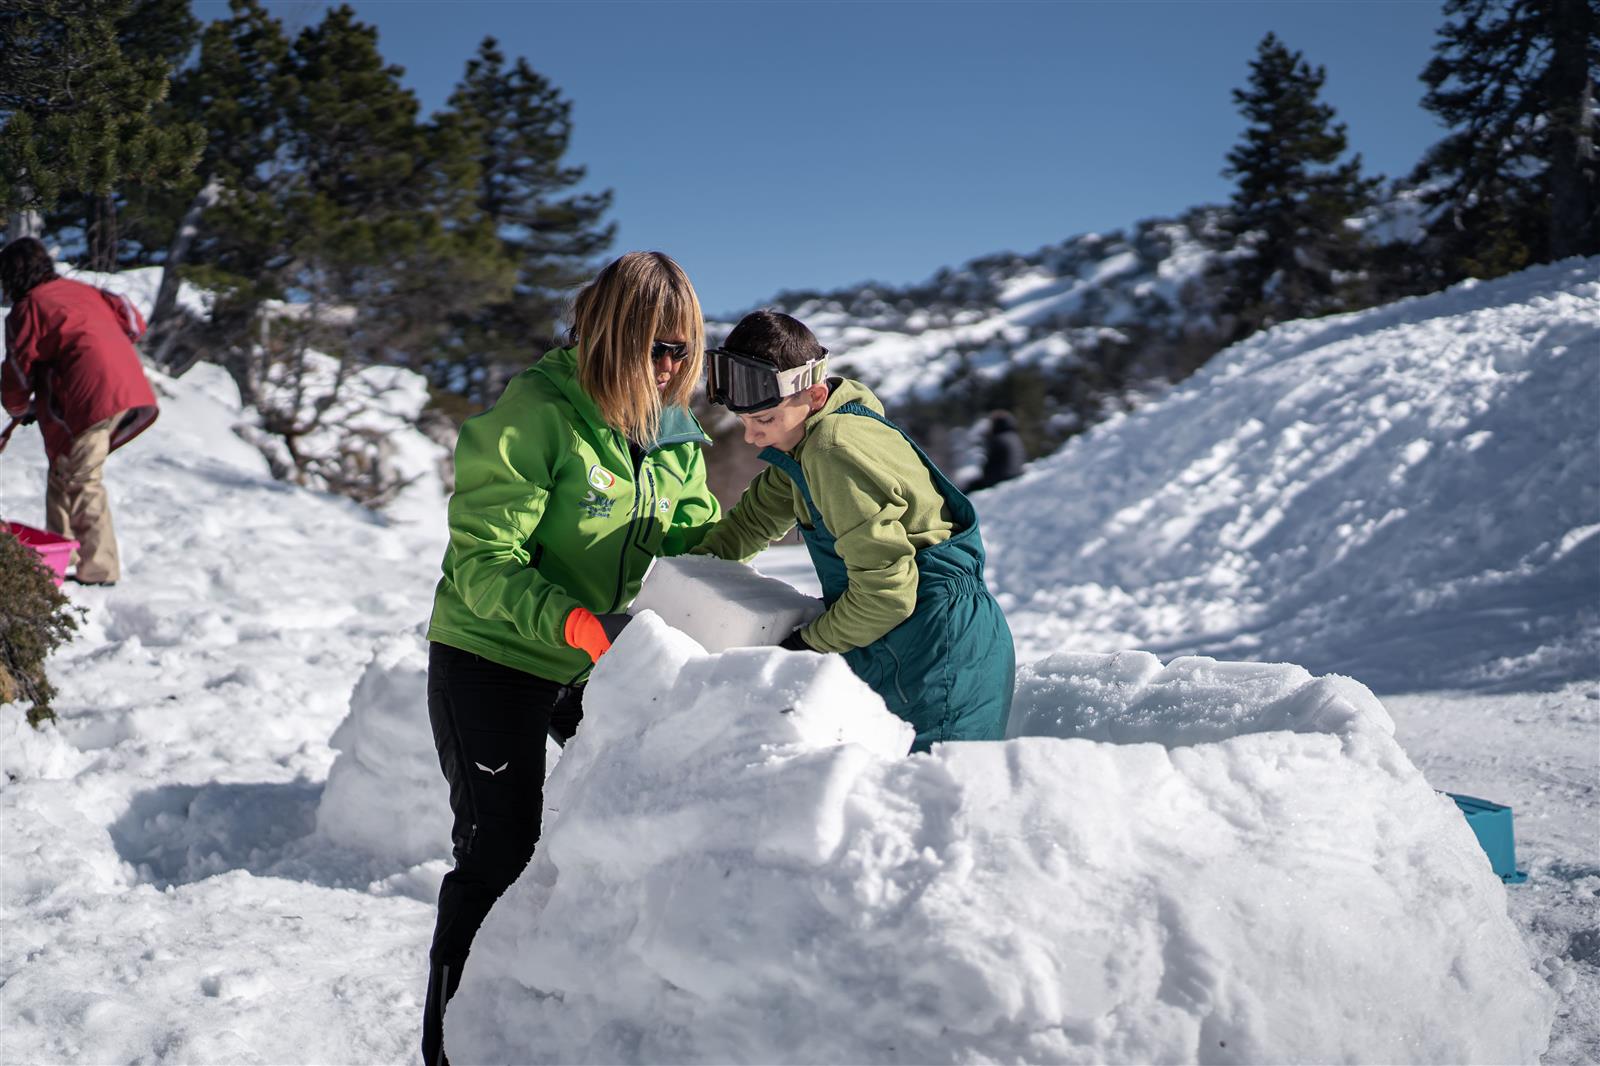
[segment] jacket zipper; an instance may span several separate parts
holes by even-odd
[[[627,562],[627,552],[632,545],[639,511],[640,493],[640,476],[646,457],[642,449],[634,459],[632,508],[626,534],[623,540],[618,561],[617,584],[612,603],[608,613],[614,613],[619,609],[626,584]]]

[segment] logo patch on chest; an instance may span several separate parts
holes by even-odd
[[[610,490],[615,484],[616,478],[612,473],[597,463],[590,467],[588,474],[588,483],[594,488],[603,491]]]

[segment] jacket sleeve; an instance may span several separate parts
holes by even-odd
[[[699,545],[707,534],[718,522],[721,516],[720,504],[707,485],[705,460],[702,447],[694,445],[684,488],[677,501],[669,527],[663,540],[661,554],[667,556],[682,555]]]
[[[0,404],[8,414],[19,417],[30,410],[33,394],[32,371],[38,356],[38,327],[32,303],[24,298],[7,316],[5,324],[6,356],[0,367]]]
[[[841,652],[869,645],[909,617],[915,609],[918,581],[915,551],[903,522],[908,507],[904,488],[893,474],[867,459],[859,449],[817,441],[806,448],[801,458],[814,500],[828,529],[836,536],[835,550],[846,566],[848,589],[818,618],[802,630],[802,638],[820,651]]]
[[[561,453],[559,425],[530,431],[490,412],[469,420],[462,428],[455,454],[456,487],[448,506],[452,582],[464,603],[478,617],[509,621],[523,637],[565,648],[564,626],[567,615],[581,604],[564,589],[532,568],[526,546],[541,521],[554,483],[553,471]]]
[[[706,534],[694,551],[699,554],[709,554],[726,559],[748,561],[791,530],[795,524],[792,481],[775,467],[768,467],[753,480],[729,513]]]

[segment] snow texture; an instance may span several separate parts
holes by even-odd
[[[907,760],[909,730],[836,658],[754,649],[711,655],[645,614],[601,662],[585,697],[585,723],[548,782],[546,834],[531,868],[489,916],[446,1022],[446,1050],[461,1061],[674,1062],[1530,1061],[1545,1048],[1555,1000],[1505,915],[1505,891],[1452,802],[1433,791],[1395,743],[1389,717],[1368,690],[1347,679],[1313,679],[1298,667],[1182,660],[1163,669],[1152,656],[1063,656],[1043,662],[1020,685],[1027,735],[1002,743],[955,743]],[[1095,734],[1129,743],[1063,739]]]
[[[1298,662],[1315,672],[1347,673],[1384,692],[1450,687],[1508,691],[1596,676],[1600,653],[1600,259],[1575,260],[1354,314],[1286,324],[1225,350],[1170,395],[1125,418],[1095,427],[1020,477],[979,496],[993,582],[1027,658],[1062,648],[1149,651]]]
[[[436,784],[441,773],[427,716],[426,710],[427,645],[421,629],[381,640],[350,697],[350,712],[328,742],[338,754],[330,768],[317,811],[316,830],[335,844],[388,858],[406,867],[439,856],[440,841],[450,840],[452,817],[448,804],[440,804]]]
[[[824,607],[818,598],[802,594],[786,582],[765,576],[745,564],[700,555],[657,560],[629,610],[636,615],[650,609],[711,652],[730,648],[778,644],[798,627],[818,616]]]

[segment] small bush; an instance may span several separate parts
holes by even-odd
[[[45,674],[44,661],[51,651],[72,638],[83,609],[73,608],[56,587],[51,573],[37,554],[0,525],[0,705],[26,700],[31,704],[26,717],[33,726],[55,717],[48,704],[56,692]]]

